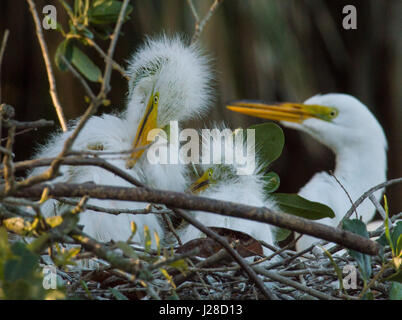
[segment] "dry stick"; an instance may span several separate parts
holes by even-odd
[[[338,300],[331,296],[323,293],[312,288],[310,288],[297,282],[280,275],[278,273],[271,271],[269,271],[261,267],[255,266],[251,267],[258,273],[267,277],[273,280],[284,284],[290,286],[307,293],[311,295],[320,299],[329,300]]]
[[[2,100],[1,95],[1,68],[4,54],[7,43],[8,38],[9,34],[9,30],[5,30],[2,42],[0,49],[0,104]],[[1,118],[0,120],[1,122]],[[1,130],[1,126],[0,128]]]
[[[399,183],[402,183],[402,177],[400,178],[392,179],[371,188],[367,191],[355,201],[353,205],[348,211],[345,215],[342,220],[348,219],[352,215],[354,208],[359,206],[363,201],[373,193],[376,191],[388,186]]]
[[[15,126],[13,126],[9,128],[8,133],[8,138],[6,146],[6,148],[9,152],[10,153],[5,153],[3,160],[4,169],[5,189],[5,193],[6,195],[13,191],[14,189],[15,182],[14,175],[14,170],[12,158],[12,150],[14,142],[15,132]]]
[[[85,37],[86,42],[96,50],[101,56],[105,61],[105,62],[109,59],[107,55],[92,39],[86,38]],[[125,70],[116,62],[112,59],[112,64],[113,68],[117,71],[127,80],[129,80],[130,79]]]
[[[68,165],[81,166],[96,166],[104,169],[115,174],[121,178],[125,180],[134,185],[138,186],[139,185],[145,187],[142,183],[123,170],[101,158],[94,158],[70,157],[64,158],[60,158],[60,164]],[[18,165],[15,165],[15,170],[21,170],[30,169],[34,167],[46,166],[54,162],[54,158],[45,158],[41,159],[37,159],[18,162]],[[2,171],[0,169],[0,174]]]
[[[332,171],[330,170],[329,172],[332,177],[333,177],[343,190],[347,196],[353,208],[353,201],[351,197],[346,189],[343,185],[338,179]],[[358,216],[357,209],[355,206],[354,208],[356,216],[356,219],[358,219]],[[341,224],[339,224],[338,227],[341,227]]]
[[[37,37],[41,47],[42,53],[46,67],[49,84],[50,90],[50,94],[59,120],[63,131],[65,132],[68,130],[62,107],[57,94],[56,85],[51,63],[49,57],[47,46],[44,38],[39,17],[35,7],[35,4],[33,0],[27,0],[35,24]]]
[[[84,88],[90,99],[93,101],[96,99],[95,95],[91,89],[88,84],[83,78],[78,71],[75,70],[75,69],[69,62],[65,57],[64,55],[61,55],[62,60],[66,65],[72,74],[77,78]]]
[[[175,237],[177,241],[180,246],[183,245],[183,244],[173,225],[170,218],[168,217],[166,213],[162,213],[162,218],[165,223],[168,227],[169,231],[172,232],[173,236]]]
[[[186,212],[182,210],[176,208],[172,209],[175,213],[190,223],[205,234],[213,239],[219,243],[237,262],[244,270],[262,292],[264,296],[271,300],[279,300],[272,291],[265,286],[263,282],[254,271],[232,246],[222,237],[201,223]]]
[[[51,120],[40,119],[40,120],[28,122],[22,122],[15,120],[3,120],[5,129],[6,128],[10,128],[8,127],[15,126],[17,130],[18,129],[34,129],[47,126],[53,126],[54,122]]]
[[[113,215],[126,214],[148,214],[152,213],[155,214],[159,214],[159,212],[153,212],[149,209],[151,208],[137,209],[120,209],[106,208],[98,206],[87,204],[86,203],[85,208],[86,209],[99,212],[103,212],[108,213]],[[76,201],[72,201],[68,199],[64,198],[59,198],[55,200],[65,203],[69,205],[76,205],[79,203]]]
[[[108,93],[111,87],[110,86],[110,80],[112,69],[112,59],[117,42],[118,36],[120,32],[121,27],[124,20],[126,10],[128,6],[129,0],[124,0],[119,15],[114,31],[112,35],[112,39],[108,50],[107,57],[108,57],[106,63],[102,85],[101,91],[102,91],[106,94]]]
[[[19,197],[40,197],[44,188],[48,187],[51,195],[59,197],[80,197],[86,195],[94,198],[130,201],[148,202],[158,204],[164,204],[169,207],[210,212],[228,216],[242,218],[261,222],[288,229],[340,244],[348,248],[364,253],[372,255],[377,255],[380,246],[375,242],[348,231],[331,227],[326,225],[288,214],[274,212],[264,207],[256,207],[232,202],[224,201],[182,193],[170,191],[141,188],[133,188],[88,184],[84,185],[76,184],[68,184],[58,183],[56,184],[45,184],[33,186],[20,191],[16,192],[14,196]]]
[[[215,0],[209,9],[207,13],[201,21],[198,20],[200,19],[196,19],[195,27],[195,31],[191,41],[191,43],[194,43],[198,39],[204,28],[209,19],[210,19],[218,7],[221,2],[223,2],[223,0]],[[189,5],[190,3],[190,8],[195,11],[194,6],[191,6],[192,2],[190,0]],[[193,11],[193,15],[197,18],[198,16],[196,13],[195,16]]]
[[[384,209],[380,204],[378,200],[377,200],[373,194],[370,194],[369,197],[370,200],[376,208],[378,212],[379,212],[383,219],[384,221],[386,218],[386,214]]]
[[[195,8],[192,0],[187,0],[187,2],[190,8],[196,22],[197,24],[199,21],[199,17]]]

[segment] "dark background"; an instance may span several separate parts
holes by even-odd
[[[360,1],[326,0],[225,0],[207,25],[201,37],[202,44],[212,56],[216,75],[216,102],[208,117],[201,122],[186,125],[200,127],[212,120],[223,120],[233,128],[250,125],[261,120],[232,113],[224,108],[224,103],[231,100],[245,98],[272,101],[302,101],[317,93],[342,92],[354,95],[369,107],[382,124],[389,142],[388,163],[388,178],[402,177],[402,112],[401,97],[402,43],[401,39],[402,23],[402,2],[397,0],[364,0]],[[49,94],[45,67],[35,32],[32,17],[25,1],[0,0],[0,37],[6,28],[11,31],[2,67],[2,101],[15,107],[17,120],[53,119],[58,123]],[[120,38],[116,49],[115,60],[124,66],[124,62],[135,48],[140,45],[145,35],[180,32],[191,37],[194,29],[194,20],[186,0],[162,0],[156,1],[133,0],[131,18],[122,28],[124,34]],[[315,172],[333,169],[334,158],[330,151],[305,135],[291,130],[284,129],[286,141],[283,155],[274,163],[273,168],[281,178],[280,191],[295,192],[308,181]],[[84,92],[79,83],[68,73],[62,73],[55,68],[58,93],[67,118],[72,119],[81,115],[85,111]],[[16,161],[32,157],[34,146],[44,141],[52,128],[16,136]],[[110,112],[111,108],[123,108],[127,83],[114,71],[112,78],[111,107],[101,108],[101,112]],[[351,3],[357,7],[357,30],[343,30],[342,25],[342,7]],[[388,192],[391,213],[402,212],[402,185],[389,187]],[[62,40],[62,36],[55,31],[44,31],[52,60],[57,46]],[[54,4],[58,10],[58,22],[66,27],[66,14],[57,1],[35,1],[42,20],[41,8],[47,4]],[[213,1],[193,0],[199,14],[203,16]],[[100,67],[104,63],[91,48],[86,48],[86,52]],[[100,45],[106,50],[108,43],[100,41]]]

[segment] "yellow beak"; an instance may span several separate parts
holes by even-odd
[[[147,146],[151,143],[148,136],[151,130],[156,129],[157,127],[158,104],[159,100],[159,93],[153,93],[150,97],[143,117],[140,122],[140,124],[138,127],[134,141],[132,145],[134,150],[131,154],[129,159],[127,160],[126,167],[131,169],[137,162],[144,152]]]
[[[190,187],[190,192],[194,194],[197,194],[206,189],[209,187],[212,181],[213,170],[214,169],[210,168],[206,170],[203,175],[194,182]]]
[[[337,109],[329,107],[317,105],[308,105],[300,103],[284,103],[275,105],[271,105],[260,102],[256,102],[244,100],[240,101],[236,101],[226,106],[228,109],[237,112],[248,115],[266,119],[281,121],[286,121],[300,123],[309,118],[316,118],[328,121],[337,116]]]

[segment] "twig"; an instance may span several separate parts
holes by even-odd
[[[94,94],[92,90],[87,83],[80,74],[80,73],[75,70],[75,69],[69,62],[65,57],[63,54],[61,57],[63,61],[64,65],[65,63],[66,65],[72,74],[77,78],[84,88],[89,97],[92,101],[96,100],[95,94]]]
[[[265,297],[271,300],[276,300],[278,299],[273,292],[265,286],[261,279],[257,275],[253,270],[239,254],[236,250],[231,247],[229,243],[225,239],[209,228],[205,226],[186,212],[182,210],[176,209],[172,209],[176,214],[190,223],[195,227],[211,238],[213,239],[225,248],[228,254],[230,254],[236,262],[240,265],[261,291]]]
[[[71,157],[66,158],[62,157],[63,158],[59,158],[60,164],[68,165],[85,166],[96,166],[104,169],[115,174],[121,178],[129,182],[134,185],[139,186],[145,187],[142,183],[123,170],[101,158],[93,158]],[[42,159],[38,159],[23,161],[19,162],[14,165],[16,171],[21,170],[30,169],[36,167],[46,166],[53,163],[55,160],[55,158],[44,158]],[[1,168],[0,173],[5,169]]]
[[[372,255],[377,255],[379,248],[379,244],[356,234],[345,230],[336,228],[285,213],[278,213],[264,207],[257,207],[225,201],[196,196],[189,194],[170,191],[141,188],[133,188],[87,184],[83,185],[75,184],[56,183],[51,185],[47,184],[38,185],[27,188],[15,192],[14,196],[19,197],[40,197],[44,188],[48,187],[51,195],[59,197],[80,197],[88,194],[91,198],[146,202],[158,204],[164,204],[169,207],[179,208],[189,210],[197,210],[210,212],[228,216],[252,220],[274,225],[279,227],[288,229],[340,244],[348,248],[364,253]]]
[[[323,293],[312,288],[310,288],[297,282],[280,275],[278,273],[271,271],[265,270],[264,268],[256,266],[251,267],[258,273],[267,277],[273,280],[287,285],[307,293],[312,296],[325,300],[337,300],[337,299],[329,295]]]
[[[148,214],[152,213],[157,214],[160,212],[152,212],[149,207],[142,209],[122,209],[106,208],[98,206],[87,204],[86,203],[85,208],[86,209],[94,211],[108,213],[113,215],[126,214]],[[57,200],[64,203],[65,203],[69,205],[76,205],[79,203],[76,201],[72,201],[69,199],[63,198],[57,199]]]
[[[96,50],[102,57],[105,61],[105,62],[109,59],[107,55],[92,39],[86,38],[85,37],[86,42]],[[127,80],[129,80],[130,79],[126,72],[117,62],[112,59],[111,58],[113,68],[117,71]]]
[[[164,222],[165,222],[168,227],[169,231],[172,232],[173,236],[175,237],[177,241],[180,246],[182,245],[182,242],[173,225],[170,218],[164,213],[162,213],[162,218]]]
[[[353,201],[350,195],[346,189],[343,185],[338,179],[332,171],[331,169],[329,172],[330,174],[340,186],[343,190],[347,196],[353,208]],[[358,216],[357,209],[355,206],[354,209],[356,215],[356,219],[358,219]],[[338,226],[339,229],[342,225],[342,223],[341,222]]]
[[[345,215],[342,220],[348,219],[352,214],[355,207],[357,207],[368,197],[373,193],[376,191],[388,186],[390,186],[394,184],[402,183],[402,177],[400,178],[392,179],[371,188],[362,195],[355,201],[353,205],[348,211]]]
[[[377,200],[373,194],[371,194],[370,193],[369,198],[373,204],[376,208],[378,212],[379,212],[383,219],[384,221],[386,218],[386,214],[384,209],[380,204],[378,200]]]
[[[49,84],[50,90],[50,94],[59,120],[63,131],[65,132],[68,130],[62,107],[59,100],[57,93],[55,80],[52,67],[50,60],[46,43],[43,34],[41,26],[41,22],[37,13],[34,1],[32,0],[27,0],[35,24],[37,37],[41,47],[42,53],[46,67]]]
[[[213,4],[211,6],[206,14],[202,20],[197,19],[198,16],[195,12],[195,15],[193,11],[193,15],[194,15],[196,19],[195,26],[195,31],[192,38],[191,43],[194,43],[198,39],[204,28],[206,24],[212,16],[218,7],[221,2],[223,2],[223,0],[214,0]],[[192,12],[194,8],[191,1],[189,1],[189,4],[192,10]]]
[[[4,194],[7,195],[11,193],[14,189],[15,181],[14,174],[14,170],[12,158],[12,149],[14,142],[15,130],[15,126],[13,126],[9,128],[8,133],[8,138],[6,146],[6,148],[9,152],[5,154],[3,160],[4,172],[5,186],[5,190]]]
[[[120,33],[120,30],[124,20],[126,10],[128,6],[129,0],[124,0],[119,15],[114,31],[111,37],[111,43],[110,43],[107,55],[106,65],[102,84],[101,92],[104,92],[105,95],[109,92],[110,88],[110,80],[112,68],[112,60],[118,37]]]
[[[0,49],[0,103],[2,102],[1,91],[1,68],[4,54],[7,43],[8,38],[9,34],[9,30],[5,30],[3,37],[2,43]]]
[[[51,120],[40,119],[40,120],[28,122],[22,122],[14,120],[3,120],[5,129],[10,127],[13,126],[17,129],[32,129],[49,126],[53,126],[54,122]]]
[[[190,8],[196,22],[197,24],[199,21],[199,17],[195,8],[192,0],[187,0],[187,2]]]

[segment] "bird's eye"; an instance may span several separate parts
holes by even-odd
[[[159,95],[155,95],[154,98],[154,104],[158,104],[159,97],[157,96]]]
[[[336,109],[332,109],[329,114],[330,117],[333,118],[334,118],[338,115],[338,111]]]

